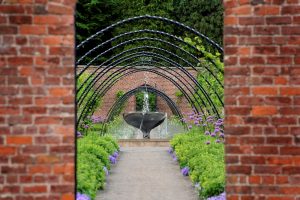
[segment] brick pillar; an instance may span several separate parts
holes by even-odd
[[[300,67],[300,9],[299,0],[245,0],[241,1],[225,0],[225,28],[224,32],[225,54],[225,88],[226,144],[227,200],[263,199],[268,200],[300,200],[300,164],[299,160],[300,150],[300,122],[299,118],[300,108],[300,89],[299,85]]]
[[[45,1],[4,0],[0,6],[0,95],[0,199],[12,200],[23,199],[64,200],[73,199],[74,185],[74,26],[74,1],[49,2]]]

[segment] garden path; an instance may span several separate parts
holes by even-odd
[[[113,166],[107,179],[107,184],[105,189],[98,192],[96,200],[197,200],[197,194],[188,177],[184,177],[182,176],[178,165],[167,152],[167,147],[125,147],[121,149],[119,161],[116,166]]]

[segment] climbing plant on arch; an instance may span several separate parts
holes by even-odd
[[[160,76],[174,84],[187,100],[196,113],[202,113],[205,119],[209,115],[222,116],[223,108],[223,66],[222,62],[223,50],[218,44],[196,30],[176,21],[162,17],[145,15],[122,20],[97,32],[78,45],[76,49],[77,57],[76,65],[77,69],[76,79],[81,81],[77,86],[77,126],[81,124],[87,116],[92,115],[94,111],[94,103],[101,99],[112,86],[118,82],[122,81],[122,77],[142,71],[154,73]],[[124,27],[129,27],[134,23],[139,23],[142,29],[121,33],[118,35],[113,35],[107,40],[107,33],[104,39],[102,39],[103,34]],[[178,35],[172,32],[165,32],[161,30],[151,30],[146,26],[150,23],[158,23],[167,26],[173,26],[181,33],[185,35]],[[165,98],[168,104],[179,112],[173,112],[180,117],[181,114],[174,102],[171,103]],[[195,71],[197,76],[191,75],[190,70]],[[126,94],[119,99],[126,99]],[[155,91],[158,95],[162,91]],[[117,102],[114,106],[120,105]]]

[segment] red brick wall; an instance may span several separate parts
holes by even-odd
[[[225,72],[226,130],[227,195],[229,200],[247,200],[251,199],[274,200],[299,200],[300,188],[300,156],[299,137],[300,89],[299,85],[300,61],[299,52],[300,38],[299,15],[300,11],[299,0],[225,0],[225,57],[226,67]],[[0,171],[0,200],[13,200],[19,199],[38,200],[73,199],[71,194],[74,186],[73,165],[74,147],[73,79],[74,41],[73,16],[75,0],[59,0],[55,1],[39,0],[4,0],[0,6],[0,55]]]
[[[68,200],[73,199],[74,183],[74,72],[74,40],[73,15],[75,2],[71,0],[52,1],[42,0],[3,0],[0,7],[0,113],[0,200],[7,200]]]
[[[120,89],[126,92],[140,86],[144,84],[144,72],[138,72],[131,75],[125,77],[116,83],[107,93],[103,99],[103,103],[98,112],[96,113],[106,117],[107,113],[116,99],[116,94]],[[148,84],[165,93],[176,103],[177,99],[179,99],[175,96],[175,92],[178,90],[176,87],[171,81],[167,80],[161,76],[157,75],[153,73],[147,73],[148,80],[147,84]],[[160,112],[167,112],[169,117],[171,113],[170,109],[163,99],[159,98],[157,100],[157,106]],[[192,108],[184,101],[184,103],[180,103],[176,106],[183,112],[191,112]],[[131,97],[131,101],[129,101],[129,106],[126,107],[126,111],[135,111],[135,102],[130,102],[135,99]],[[167,73],[161,72],[165,74]],[[183,85],[179,83],[181,86]]]
[[[146,77],[144,72],[138,72],[130,75],[125,76],[116,83],[111,88],[105,95],[102,100],[101,107],[95,113],[95,115],[99,115],[105,117],[106,117],[109,110],[112,107],[116,100],[116,96],[117,92],[121,90],[127,92],[140,86],[144,84],[144,76],[148,81],[146,83],[154,87],[168,95],[171,99],[175,102],[182,113],[188,113],[192,112],[192,109],[185,98],[178,99],[174,93],[179,90],[172,82],[156,74],[148,72],[146,74]],[[157,98],[157,106],[160,111],[168,113],[168,116],[171,116],[171,111],[167,104],[162,98]],[[125,111],[135,111],[135,98],[131,97],[125,107]],[[162,70],[157,70],[157,71],[166,75],[176,80],[178,84],[185,89],[187,88],[171,75],[171,76],[167,73]],[[189,70],[190,74],[196,75],[196,72],[193,70]],[[99,83],[107,78],[106,74],[104,77],[99,80]],[[91,69],[86,72],[91,74],[95,69]],[[183,74],[183,77],[189,80],[187,76]],[[193,82],[190,80],[190,84],[194,86]],[[179,73],[181,71],[178,69],[175,70]],[[191,87],[186,84],[191,90],[192,91]],[[114,69],[109,72],[115,71]]]
[[[225,129],[226,135],[227,190],[227,200],[250,200],[254,199],[271,200],[300,200],[300,194],[300,101],[300,18],[300,0],[225,0],[225,30],[224,34],[225,48],[225,83],[226,125]]]

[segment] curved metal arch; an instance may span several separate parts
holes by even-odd
[[[118,39],[124,37],[131,35],[142,33],[148,33],[166,36],[176,41],[188,46],[194,50],[194,51],[198,52],[204,56],[202,51],[201,51],[194,46],[189,43],[186,42],[180,38],[174,35],[162,31],[147,29],[141,29],[143,30],[138,30],[124,33],[116,36],[99,44],[91,49],[77,60],[76,63],[77,65],[81,63],[79,62],[85,58],[85,57],[89,55],[94,51],[105,45]],[[179,49],[182,50],[198,61],[198,63],[200,63],[199,59],[196,56],[189,52],[181,48]],[[219,72],[224,73],[224,70],[217,67],[217,66],[213,60],[209,59],[209,60],[215,67]]]
[[[200,97],[202,96],[198,96],[200,95],[196,93],[205,107],[206,107],[206,105],[202,98]],[[95,80],[97,81],[92,84],[94,85],[102,76],[102,74],[100,78],[100,75],[97,80]],[[197,81],[194,81],[191,79],[196,85],[197,83]],[[106,73],[111,69],[113,68],[111,68],[106,70],[108,70]],[[194,94],[191,92],[194,98],[195,98]],[[95,90],[97,91],[100,86],[97,86],[99,87]],[[85,93],[85,97],[86,95],[88,93]],[[144,55],[139,55],[142,56],[146,56]],[[171,72],[166,71],[169,73]],[[201,107],[200,104],[199,107]]]
[[[150,55],[152,56],[150,57],[155,57],[159,59],[164,59],[169,61],[174,65],[177,67],[191,79],[196,85],[200,90],[210,105],[213,109],[215,111],[213,112],[217,114],[218,118],[220,115],[218,112],[218,111],[215,106],[210,97],[206,92],[205,90],[191,74],[185,70],[183,66],[176,62],[160,54],[158,54],[151,52],[145,52]],[[100,73],[95,77],[91,83],[94,85],[94,81],[96,77],[98,77]],[[109,70],[106,73],[112,68],[106,70]],[[105,70],[104,68],[102,71]],[[124,61],[125,60],[121,61],[124,62]],[[144,56],[146,55],[141,55]],[[101,74],[101,76],[100,79],[102,76]],[[128,60],[127,58],[126,60]]]
[[[164,51],[164,52],[169,54],[169,51],[164,49],[159,48],[152,46],[142,46],[140,47],[132,48],[128,50],[122,52],[116,55],[104,62],[100,65],[99,65],[97,69],[93,71],[91,75],[93,76],[100,68],[100,67],[105,66],[103,65],[107,63],[107,62],[119,57],[122,55],[132,51],[134,51],[146,48],[157,50]],[[129,57],[129,56],[134,55],[134,53],[123,57],[124,58]],[[81,85],[78,89],[79,92],[82,88],[82,87]],[[89,78],[83,83],[84,85],[88,80]],[[122,58],[121,58],[116,61],[113,62],[116,62],[122,59]],[[106,69],[101,69],[103,70],[99,73],[101,73]],[[203,78],[207,81],[205,82],[208,82],[205,78]],[[223,88],[223,85],[222,86]]]
[[[153,71],[148,69],[149,70],[141,69],[137,69],[134,71],[132,71],[125,74],[122,74],[121,78],[128,75],[142,71],[145,71],[155,73],[158,75],[162,76],[166,79],[173,83],[183,94],[184,96],[188,101],[193,108],[193,109],[197,110],[197,109],[194,105],[193,107],[193,102],[187,94],[177,82],[172,79],[168,77],[163,74],[161,74],[157,73],[154,69]],[[80,115],[78,121],[78,125],[80,121],[83,115],[85,118],[87,115],[87,110],[90,108],[84,108],[84,110]],[[106,88],[104,92],[103,90],[103,93],[106,93],[113,85],[114,84],[118,81],[119,81],[119,79],[115,79],[113,84],[110,85],[110,87]],[[95,95],[92,100],[93,102],[96,98],[96,97]],[[205,111],[204,113],[201,107],[200,108],[205,115]],[[100,97],[100,95],[97,96]],[[90,104],[89,107],[91,106]],[[99,95],[99,92],[98,93]]]
[[[76,48],[78,49],[91,40],[97,36],[107,31],[123,24],[129,23],[130,22],[137,21],[143,19],[152,19],[170,23],[187,30],[192,33],[198,36],[206,41],[211,45],[220,51],[220,52],[223,56],[223,48],[218,44],[203,34],[192,28],[179,22],[166,18],[158,16],[157,16],[143,15],[145,16],[141,16],[129,18],[128,19],[122,20],[107,27],[97,32],[79,44]]]
[[[189,53],[177,46],[171,43],[160,39],[147,37],[144,37],[140,38],[136,38],[120,43],[119,44],[108,49],[94,57],[79,73],[76,77],[79,77],[82,73],[88,69],[91,64],[92,63],[97,59],[103,55],[115,49],[123,46],[129,44],[139,41],[144,41],[142,40],[149,41],[158,41],[166,44],[169,45],[178,50],[180,50],[184,51],[189,54]],[[221,82],[211,70],[204,66],[204,67],[217,81],[222,88],[223,86]],[[191,66],[196,72],[198,70],[190,63],[184,59],[184,62]],[[178,58],[182,58],[171,52],[168,53]],[[195,58],[198,62],[199,63],[200,63],[198,59],[196,58]],[[160,49],[162,48],[157,48]]]
[[[143,46],[141,47],[133,48],[126,51],[122,52],[110,59],[108,60],[113,60],[115,58],[120,56],[118,55],[123,55],[125,53],[130,52],[132,51],[141,49],[146,48],[154,49],[164,51],[166,53],[170,53],[168,52],[170,51],[159,48],[151,46]],[[224,104],[221,98],[217,92],[216,91],[214,87],[212,87],[212,89],[214,93],[217,97],[219,101],[223,106]],[[134,53],[125,56],[113,62],[116,62],[122,60],[122,58],[126,58],[136,54],[138,53]],[[208,86],[209,87],[211,87],[211,85],[209,81],[204,77],[202,77]],[[100,68],[101,65],[104,65],[102,64],[95,70],[94,70],[90,77],[94,75]],[[86,80],[78,89],[78,91],[80,91],[85,83],[88,81]],[[106,70],[107,66],[106,68],[102,69],[100,73],[99,74]],[[94,83],[96,78],[95,76],[92,82]],[[95,81],[97,82],[99,79]],[[89,90],[91,89],[90,87]],[[170,62],[169,63],[170,65]],[[223,85],[222,86],[223,88]]]
[[[129,60],[133,58],[138,58],[144,56],[148,56],[155,57],[171,64],[177,67],[178,66],[177,63],[165,57],[166,56],[156,54],[156,55],[150,52],[143,52],[145,51],[137,53],[132,54],[130,54],[134,56],[128,58],[127,56],[117,60],[114,64],[113,66],[109,66],[105,68],[95,76],[91,82],[89,83],[79,99],[79,104],[81,104],[80,101],[82,99],[81,97],[85,98],[87,94],[91,89],[101,78],[104,74],[109,72],[112,69],[122,62]],[[193,76],[188,76],[189,72],[185,69],[183,67],[179,70],[186,72],[184,72],[196,86],[197,82],[196,80],[191,78]],[[95,74],[96,73],[92,73],[91,76]],[[177,71],[173,70],[171,71],[175,71],[175,72]],[[97,71],[96,69],[94,72]],[[151,54],[153,55],[150,55]]]
[[[119,76],[122,72],[127,71],[130,69],[135,68],[135,66],[137,66],[141,63],[146,63],[151,65],[154,66],[153,63],[154,63],[153,61],[149,62],[143,61],[136,61],[138,62],[133,62],[128,64],[128,65],[122,67],[112,73],[111,75],[101,82],[101,83],[95,90],[96,95],[98,95],[99,88],[104,88],[108,85],[109,87],[109,82],[114,80],[114,78]],[[171,73],[171,71],[169,71],[165,69],[160,67],[155,67],[162,70],[176,78],[182,85],[184,85],[191,94],[195,100],[195,97],[193,92],[192,92],[190,88],[186,86],[184,82],[175,75]],[[199,97],[200,99],[203,104],[204,107],[206,107],[206,105],[200,95]],[[191,84],[185,78],[184,80],[195,90]],[[196,102],[202,111],[201,106],[197,100]],[[183,78],[180,74],[175,71],[172,71],[177,73],[178,74]],[[196,108],[197,112],[199,111]],[[126,67],[129,66],[128,68]],[[193,107],[195,107],[194,105]]]
[[[133,89],[127,92],[118,99],[110,109],[107,115],[107,118],[106,118],[108,122],[112,120],[115,115],[115,113],[119,108],[121,106],[132,96],[136,93],[142,91],[146,91],[157,94],[159,96],[165,100],[171,110],[173,114],[177,116],[181,119],[183,117],[181,112],[172,99],[167,96],[164,92],[160,91],[155,88],[151,86],[140,86],[138,87]]]
[[[185,96],[186,98],[192,106],[198,113],[198,111],[189,95],[187,95],[187,94],[179,84],[172,79],[167,76],[164,74],[156,72],[156,74],[160,75],[172,82],[182,93],[186,94]],[[99,85],[98,86],[95,91],[97,91],[89,98],[93,98],[92,101],[96,98],[100,96],[102,96],[108,91],[104,89],[107,84],[106,82],[104,86],[103,87],[103,83]],[[109,79],[113,81],[113,83],[111,83],[111,87],[115,82],[119,81],[112,78]],[[203,111],[200,104],[196,100],[196,102],[201,110],[203,113]],[[141,70],[145,71],[145,69],[140,69],[141,72]],[[123,69],[123,71],[127,70],[128,69]],[[106,92],[101,92],[104,90]],[[119,75],[118,73],[116,76]],[[193,93],[190,94],[194,95]],[[83,109],[86,110],[86,108]],[[169,73],[168,70],[167,72]],[[110,86],[109,84],[108,86]],[[204,105],[205,107],[205,104]]]

